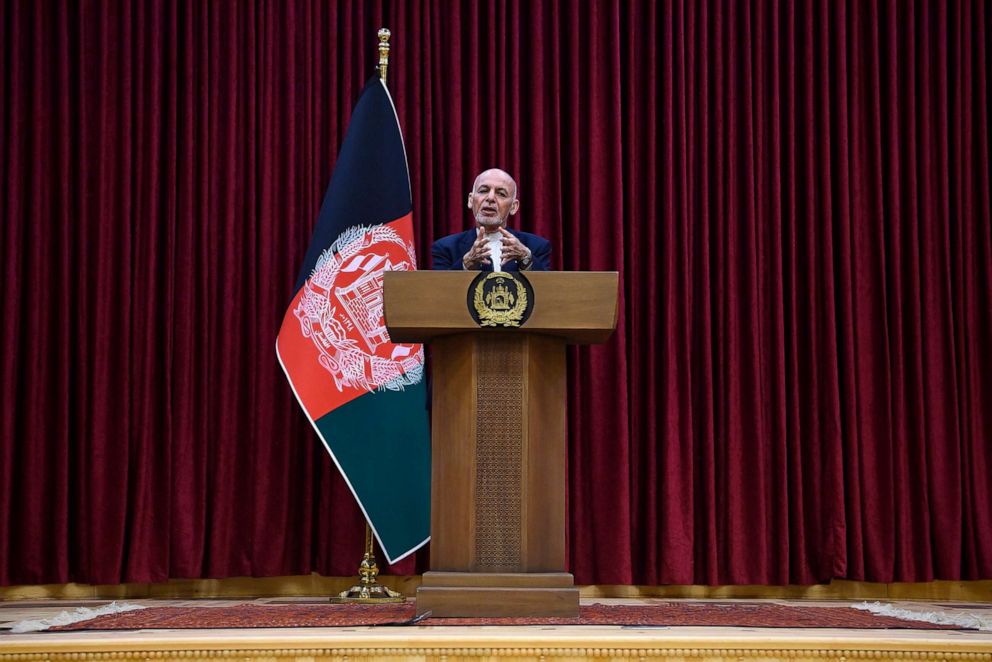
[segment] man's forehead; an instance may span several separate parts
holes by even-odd
[[[513,190],[516,188],[516,184],[512,177],[504,171],[499,169],[490,169],[483,172],[478,175],[473,186],[473,190],[477,189],[484,184],[491,187],[504,187]]]

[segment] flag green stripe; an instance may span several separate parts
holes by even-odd
[[[337,408],[315,421],[318,431],[337,462],[368,517],[387,556],[393,561],[422,544],[430,536],[430,484],[431,464],[429,431],[425,403],[426,385],[422,382],[401,392],[387,391],[366,394]]]

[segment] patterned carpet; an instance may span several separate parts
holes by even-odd
[[[793,606],[770,603],[724,602],[687,603],[660,601],[644,605],[615,605],[593,604],[581,606],[579,618],[471,618],[443,619],[427,618],[418,622],[417,626],[446,625],[602,625],[658,627],[708,626],[776,628],[905,629],[959,629],[954,627],[877,615],[847,607],[819,607]],[[101,616],[69,625],[50,628],[54,630],[218,629],[233,628],[282,628],[358,626],[395,626],[410,625],[415,616],[415,606],[410,604],[362,605],[302,604],[278,605],[243,604],[227,607],[157,607]]]

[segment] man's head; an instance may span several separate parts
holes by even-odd
[[[519,201],[517,197],[517,185],[511,176],[503,170],[492,168],[479,174],[468,197],[468,208],[472,213],[478,225],[482,227],[488,232],[494,232],[500,227],[505,227],[509,216],[516,213],[519,207]]]

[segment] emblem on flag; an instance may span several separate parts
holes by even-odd
[[[408,271],[417,269],[414,247],[389,226],[350,227],[320,256],[311,276],[304,285],[302,296],[294,310],[304,336],[312,340],[319,354],[318,361],[332,375],[336,389],[359,388],[371,392],[377,389],[403,390],[405,386],[419,383],[423,375],[424,352],[419,344],[390,344],[383,317],[382,274],[386,271]]]

